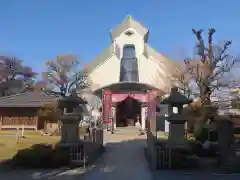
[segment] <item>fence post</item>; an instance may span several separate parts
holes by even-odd
[[[0,117],[0,130],[2,130],[2,119],[3,119],[1,115]]]

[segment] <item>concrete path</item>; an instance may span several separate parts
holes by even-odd
[[[128,179],[135,180],[151,180],[151,174],[147,166],[147,163],[144,157],[144,148],[146,141],[144,136],[138,136],[136,130],[133,128],[125,128],[118,131],[113,135],[108,136],[108,141],[106,147],[107,147],[107,151],[102,160],[97,166],[96,168],[87,172],[85,176],[85,180],[113,180],[111,179],[122,180]]]

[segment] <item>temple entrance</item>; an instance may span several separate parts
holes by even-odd
[[[141,123],[141,103],[135,99],[131,98],[132,97],[127,97],[126,99],[122,101],[117,103],[116,106],[116,125],[117,127],[134,126],[138,118]]]
[[[102,114],[103,118],[103,123],[107,126],[105,127],[110,127],[114,130],[118,125],[118,127],[123,126],[133,126],[137,120],[139,117],[139,119],[142,129],[146,129],[147,123],[146,119],[153,119],[154,113],[152,113],[156,111],[156,104],[152,103],[148,103],[153,101],[151,100],[160,92],[156,91],[145,92],[133,91],[131,88],[131,91],[127,90],[123,91],[118,91],[104,90],[103,93],[103,100],[102,98],[103,104],[103,110]],[[134,85],[131,83],[127,85]]]

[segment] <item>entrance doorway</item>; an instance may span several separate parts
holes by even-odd
[[[117,102],[116,109],[116,126],[119,127],[134,126],[138,118],[141,123],[141,103],[138,101],[130,97],[129,97],[124,100],[118,103]]]

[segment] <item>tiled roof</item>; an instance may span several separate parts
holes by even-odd
[[[10,96],[2,97],[0,99],[0,107],[40,107],[47,103],[51,103],[52,102],[59,98],[59,97],[53,95],[49,95],[44,92],[34,92],[30,91],[28,92],[22,93]]]

